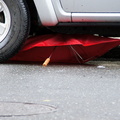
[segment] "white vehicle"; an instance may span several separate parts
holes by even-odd
[[[93,34],[97,34],[105,36],[119,36],[120,34],[120,0],[66,0],[0,0],[0,61],[2,62],[8,59],[14,55],[20,48],[21,46],[27,38],[29,34],[36,33],[38,29],[44,28],[48,28],[53,31],[67,33]]]

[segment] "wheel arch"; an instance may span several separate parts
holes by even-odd
[[[54,26],[58,24],[58,20],[57,17],[53,4],[51,0],[30,0],[30,1],[34,3],[34,7],[36,8],[38,15],[38,17],[40,21],[43,26]],[[29,1],[29,0],[27,0],[28,4],[30,4]]]
[[[28,7],[30,15],[30,23],[31,29],[30,30],[30,34],[34,33],[36,30],[37,28],[38,30],[39,26],[42,26],[38,13],[38,12],[35,5],[34,0],[25,0],[26,3]]]

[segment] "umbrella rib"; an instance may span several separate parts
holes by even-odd
[[[77,60],[81,63],[78,59],[77,56],[80,58],[82,61],[84,61],[81,55],[73,48],[73,46],[70,45],[71,48],[75,55]],[[76,55],[78,55],[76,56]]]
[[[76,58],[76,59],[78,62],[79,63],[81,64],[80,60],[78,58],[78,57],[74,51],[73,50],[74,55]]]
[[[52,52],[49,57],[50,58],[51,58],[57,46],[55,46],[53,50],[52,51]]]

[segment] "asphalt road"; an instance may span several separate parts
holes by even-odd
[[[84,65],[68,65],[64,64],[52,65],[51,64],[47,67],[42,67],[41,64],[28,64],[8,63],[0,64],[0,120],[119,120],[120,118],[120,61],[112,61],[106,60],[108,61],[93,61],[89,62]]]

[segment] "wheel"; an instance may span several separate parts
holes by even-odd
[[[0,62],[6,61],[7,60],[11,57],[16,54],[27,37],[29,32],[30,24],[29,25],[30,21],[29,12],[26,5],[24,0],[0,0]]]

